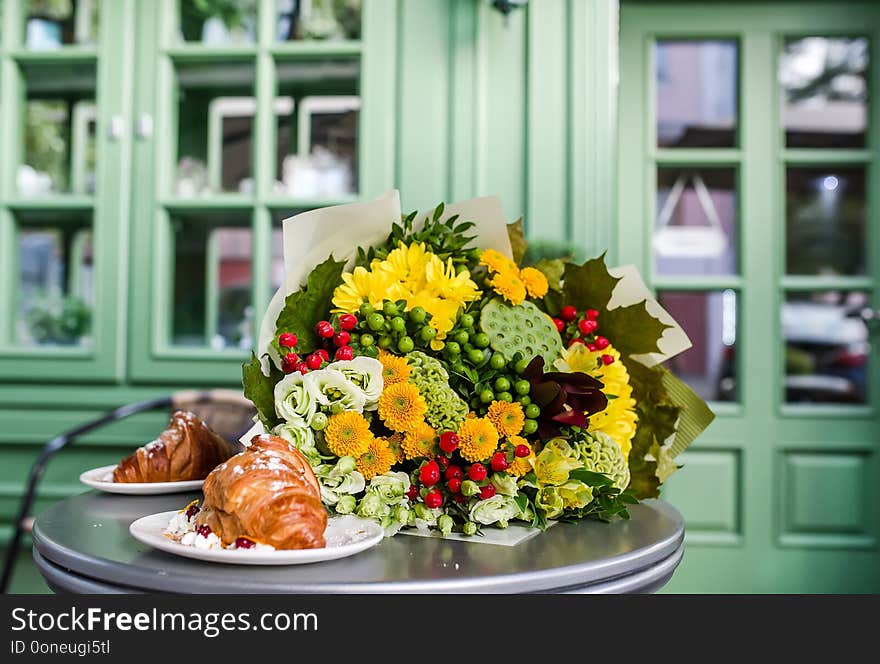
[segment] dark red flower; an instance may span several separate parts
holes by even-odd
[[[582,372],[554,372],[544,373],[544,360],[542,356],[536,356],[528,365],[523,375],[531,384],[530,397],[534,403],[540,407],[541,411],[538,421],[538,435],[543,441],[560,435],[560,425],[575,426],[586,429],[589,416],[607,408],[607,398],[601,390],[604,386],[602,382]]]

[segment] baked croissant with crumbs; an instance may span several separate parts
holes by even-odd
[[[168,426],[155,441],[139,448],[129,456],[120,461],[113,473],[113,482],[125,483],[186,481],[204,479],[216,466],[232,456],[234,451],[229,442],[208,427],[202,420],[192,413],[183,411],[175,411]]]
[[[321,500],[320,486],[306,457],[280,437],[265,434],[255,436],[247,449],[216,468],[206,479],[203,489],[205,499],[196,519],[197,527],[207,525],[227,546],[241,536],[280,549],[299,549],[320,548],[325,546],[324,534],[327,524],[327,514]]]

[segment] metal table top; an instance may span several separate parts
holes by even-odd
[[[237,566],[202,562],[158,551],[131,538],[127,526],[141,516],[181,508],[200,493],[153,496],[133,496],[87,493],[60,502],[47,509],[36,519],[33,534],[36,563],[53,589],[78,592],[273,593],[342,593],[643,592],[656,590],[670,578],[683,554],[683,519],[675,509],[662,501],[648,501],[630,508],[631,520],[606,524],[586,520],[575,524],[560,523],[534,538],[513,547],[402,535],[387,539],[366,552],[338,560],[295,566]]]

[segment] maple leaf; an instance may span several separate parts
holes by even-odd
[[[318,347],[319,343],[315,330],[315,325],[328,316],[332,303],[333,292],[341,282],[341,276],[345,263],[337,261],[331,256],[311,271],[305,286],[287,296],[284,307],[276,320],[276,343],[279,333],[290,332],[296,334],[299,341],[296,351],[302,356]]]

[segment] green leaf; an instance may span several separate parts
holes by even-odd
[[[284,374],[270,362],[270,376],[263,375],[261,361],[251,352],[251,361],[242,365],[243,387],[244,394],[255,406],[261,421],[267,429],[271,429],[281,421],[277,416],[274,403],[274,387],[280,381]]]
[[[507,225],[507,229],[512,249],[513,259],[517,264],[521,264],[527,248],[527,243],[524,234],[522,216],[514,222]]]
[[[592,487],[613,486],[613,480],[604,474],[586,470],[584,467],[570,471],[569,478],[575,480],[580,481]]]
[[[607,337],[618,351],[625,355],[659,352],[658,342],[665,329],[670,326],[664,323],[649,313],[644,301],[633,305],[603,311],[600,316],[600,331],[602,335]]]
[[[592,308],[605,312],[613,291],[620,278],[612,276],[608,271],[605,262],[605,253],[599,257],[587,261],[583,264],[566,263],[563,276],[563,291],[565,304],[570,304],[581,310]],[[600,323],[604,325],[604,318]]]
[[[308,277],[307,285],[287,296],[284,307],[276,322],[276,337],[283,332],[291,332],[297,335],[299,342],[297,350],[302,356],[318,347],[318,339],[314,330],[316,324],[329,315],[334,290],[340,284],[344,263],[336,260],[331,256],[312,270]]]

